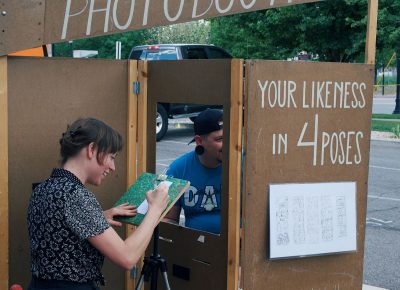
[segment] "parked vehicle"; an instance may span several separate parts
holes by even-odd
[[[171,60],[194,59],[229,59],[233,57],[223,49],[213,45],[189,44],[160,44],[156,45],[147,45],[137,46],[132,49],[128,59],[145,60]],[[222,108],[222,106],[211,106],[195,104],[160,103],[157,104],[156,129],[157,141],[162,140],[168,129],[168,119],[189,118],[193,121],[198,114],[207,108]]]

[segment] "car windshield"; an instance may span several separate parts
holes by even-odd
[[[175,50],[173,49],[166,49],[162,50],[147,50],[145,59],[150,60],[177,60],[177,55]]]

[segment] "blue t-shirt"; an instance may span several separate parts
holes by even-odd
[[[201,164],[196,153],[192,151],[175,160],[170,166],[166,174],[174,177],[190,181],[190,186],[176,204],[181,206],[184,210],[185,216],[185,224],[187,227],[218,234],[220,233],[221,189],[221,179],[222,167],[221,165],[216,168],[207,168]]]

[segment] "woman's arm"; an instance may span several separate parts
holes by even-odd
[[[167,187],[164,185],[160,185],[156,190],[147,192],[146,197],[149,205],[149,209],[144,219],[138,228],[124,241],[120,237],[113,228],[109,228],[101,234],[88,239],[90,243],[104,255],[112,260],[116,264],[128,270],[134,266],[143,254],[147,247],[151,239],[154,229],[157,225],[158,220],[166,206],[168,201]]]

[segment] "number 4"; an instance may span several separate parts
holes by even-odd
[[[315,115],[314,130],[314,141],[310,141],[306,142],[303,141],[305,132],[306,132],[308,126],[308,122],[305,123],[303,127],[302,131],[298,140],[297,145],[299,147],[306,147],[310,146],[313,147],[314,152],[313,153],[313,166],[316,166],[317,160],[317,155],[318,135],[318,114]]]

